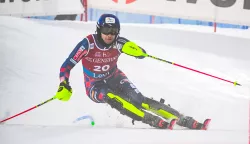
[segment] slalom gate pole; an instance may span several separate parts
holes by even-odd
[[[154,56],[148,55],[147,53],[146,57],[150,57],[150,58],[164,62],[170,64],[180,67],[186,69],[196,72],[202,74],[215,78],[226,82],[234,84],[235,86],[238,85],[236,86],[240,86],[242,85],[236,82],[237,81],[233,82],[216,76],[210,75],[212,74],[207,74],[207,73],[196,70],[185,66],[183,66],[179,64],[172,62],[159,58],[158,58]]]
[[[15,115],[0,121],[0,124],[11,119],[23,114],[34,109],[43,105],[57,98],[54,97],[52,98],[51,98],[37,105],[26,110]]]

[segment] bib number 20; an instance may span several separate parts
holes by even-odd
[[[104,71],[104,72],[109,70],[110,66],[111,65],[106,65],[102,66],[94,66],[94,71],[95,71],[99,72]]]

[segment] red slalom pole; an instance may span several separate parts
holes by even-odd
[[[159,58],[149,55],[146,56],[160,61],[175,65],[176,66],[186,69],[196,72],[202,74],[215,78],[220,80],[234,84],[236,87],[236,85],[240,86],[242,85],[236,82],[237,81],[233,82],[216,76],[210,75],[212,74],[207,74],[207,73],[196,70],[185,66],[183,66],[179,64],[177,64],[173,62],[167,61],[163,59]]]
[[[26,110],[15,115],[0,121],[0,124],[11,119],[23,114],[34,109],[47,103],[57,98],[54,97],[52,98],[51,98],[37,105]]]

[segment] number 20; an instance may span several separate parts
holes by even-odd
[[[106,71],[109,70],[110,66],[109,65],[106,65],[102,66],[94,66],[94,71],[100,71],[98,72],[102,71]]]

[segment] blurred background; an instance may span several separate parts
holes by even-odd
[[[146,14],[141,14],[133,12],[134,13],[128,12],[117,11],[111,10],[106,10],[88,7],[88,0],[80,0],[84,10],[85,11],[81,14],[70,14],[56,15],[36,16],[31,16],[27,18],[30,18],[35,19],[56,20],[66,20],[87,21],[95,21],[104,13],[111,13],[119,17],[120,21],[123,23],[135,23],[156,24],[174,24],[191,25],[195,25],[212,27],[227,28],[244,29],[248,29],[248,25],[231,24],[218,22],[210,21],[199,20],[189,19],[174,17],[165,16],[161,16]],[[115,0],[114,0],[112,1],[117,3],[119,2]],[[152,7],[152,9],[157,9],[153,7]],[[124,0],[123,3],[125,4]]]

